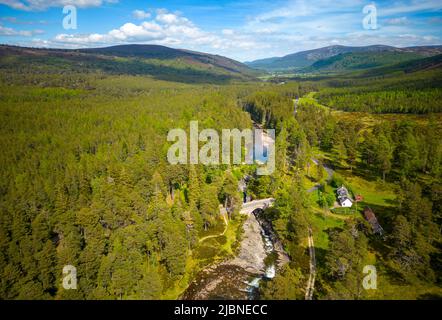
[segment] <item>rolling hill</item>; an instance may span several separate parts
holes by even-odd
[[[71,70],[77,72],[87,72],[96,71],[113,74],[147,75],[157,79],[184,82],[226,82],[232,80],[249,80],[254,79],[258,72],[239,62],[222,56],[184,50],[155,45],[122,45],[103,48],[81,49],[77,50],[55,49],[25,48],[21,47],[0,45],[0,66],[4,69],[30,68],[49,69],[53,72],[57,70]]]
[[[226,71],[243,75],[256,75],[256,72],[244,64],[234,60],[221,56],[181,49],[175,49],[163,46],[155,45],[119,45],[121,46],[116,46],[101,48],[77,50],[80,52],[105,55],[110,56],[147,59],[172,60],[180,60],[188,62],[188,63],[203,66],[205,65],[210,68],[218,68]]]
[[[432,46],[418,47],[398,48],[382,45],[377,45],[362,47],[352,47],[336,45],[312,50],[304,51],[277,58],[276,57],[248,62],[245,63],[250,67],[270,71],[324,72],[354,70],[382,66],[415,59],[421,57],[426,57],[436,55],[442,53],[442,46]]]
[[[374,68],[398,63],[422,58],[422,56],[413,52],[383,51],[385,52],[370,52],[344,53],[326,59],[318,60],[310,66],[300,69],[299,72],[304,73],[340,73],[349,71],[362,70]]]

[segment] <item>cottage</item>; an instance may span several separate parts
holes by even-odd
[[[383,229],[377,220],[377,219],[373,211],[369,207],[365,207],[363,212],[365,219],[369,222],[372,227],[374,233],[376,234],[383,235],[384,231]]]
[[[348,190],[343,186],[342,186],[336,190],[337,194],[338,200],[342,208],[343,207],[352,207],[353,203],[353,202],[349,196]]]
[[[348,198],[343,198],[345,199],[340,199],[340,203],[341,207],[352,207],[353,203],[352,200],[351,200]]]

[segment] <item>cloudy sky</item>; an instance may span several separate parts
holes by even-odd
[[[359,0],[275,0],[269,1],[255,0],[150,0],[146,1],[130,0],[0,0],[0,43],[37,47],[71,48],[96,47],[132,43],[157,44],[219,54],[243,61],[283,55],[299,51],[337,44],[361,46],[375,44],[384,44],[398,46],[429,45],[442,44],[442,0],[363,1]],[[65,5],[74,5],[77,9],[77,29],[64,29],[63,19],[68,15],[62,12]],[[365,14],[363,8],[368,5],[374,5],[378,22],[369,21],[370,28],[364,28],[363,20],[369,13],[374,14],[373,6]]]

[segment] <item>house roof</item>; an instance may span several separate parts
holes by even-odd
[[[348,199],[351,201],[352,201],[349,196],[348,191],[344,186],[342,186],[336,190],[338,197],[338,199],[342,202]]]
[[[350,198],[346,197],[339,197],[339,201],[341,204],[345,202],[347,200],[349,200],[352,204],[352,200]]]
[[[336,190],[337,193],[341,195],[346,195],[348,194],[348,190],[343,186],[342,186]]]

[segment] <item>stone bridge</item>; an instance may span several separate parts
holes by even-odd
[[[275,200],[276,199],[270,198],[266,198],[268,199],[255,200],[245,203],[244,202],[240,211],[241,214],[250,214],[257,209],[263,209],[263,210],[269,207],[272,207]]]
[[[266,199],[254,200],[249,202],[243,203],[240,212],[240,214],[248,215],[250,214],[257,209],[261,209],[263,210],[269,207],[272,207],[275,200],[274,198],[268,198]],[[220,213],[222,214],[226,214],[226,210],[225,208],[221,206],[220,209]]]

